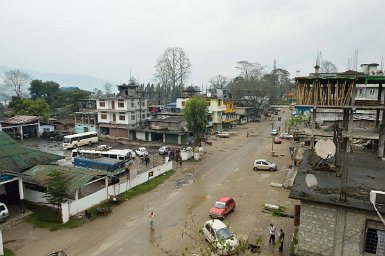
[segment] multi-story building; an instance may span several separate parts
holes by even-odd
[[[370,197],[372,191],[385,191],[384,179],[385,111],[384,99],[382,87],[385,81],[382,71],[377,70],[377,64],[363,64],[363,72],[349,71],[343,73],[329,74],[319,73],[319,65],[315,67],[316,71],[308,77],[296,77],[297,110],[309,109],[310,113],[310,129],[305,129],[304,134],[310,137],[310,149],[306,150],[293,184],[289,197],[301,201],[301,205],[296,206],[295,217],[295,225],[298,226],[297,238],[292,240],[298,241],[296,249],[298,255],[385,255],[385,225],[381,216],[385,215],[384,200],[374,203]],[[323,116],[324,110],[334,111],[340,115],[341,121],[336,121],[333,129],[323,130],[315,128],[318,115]],[[352,125],[357,111],[372,111],[374,115],[374,129],[358,129]],[[356,139],[372,142],[372,151],[360,151],[357,146],[352,149]],[[369,95],[374,97],[370,100],[361,100],[355,95],[364,87],[360,85],[365,85],[365,91],[369,89]],[[326,138],[332,140],[335,146],[324,146],[316,144]],[[375,84],[378,89],[378,94],[370,91]],[[329,153],[321,158],[323,150]]]
[[[96,107],[98,115],[98,122],[101,135],[108,135],[118,137],[128,137],[132,139],[134,138],[134,132],[135,128],[146,126],[146,120],[148,113],[147,99],[142,98],[139,86],[132,82],[128,84],[123,84],[118,86],[119,94],[113,97],[105,97],[96,99]]]
[[[98,131],[98,114],[96,110],[96,99],[83,99],[78,101],[79,107],[79,112],[75,112],[75,133],[91,132],[95,132]]]
[[[226,106],[223,99],[215,97],[203,96],[203,98],[206,102],[208,107],[209,121],[209,125],[208,127],[212,129],[212,132],[221,131],[222,129],[222,121],[223,113],[226,109]],[[185,108],[186,102],[190,99],[188,98],[177,98],[176,104],[176,108],[181,110]]]
[[[236,109],[233,102],[231,101],[225,101],[224,103],[226,107],[222,118],[223,126],[230,127],[231,127],[233,123],[237,121],[238,117],[237,119]]]

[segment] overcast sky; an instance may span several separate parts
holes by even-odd
[[[352,0],[295,1],[287,0],[236,0],[232,1],[220,0],[215,1],[171,0],[124,0],[120,1],[108,0],[103,1],[93,0],[40,1],[28,0],[0,0],[0,65],[46,72],[82,74],[103,78],[117,83],[129,80],[129,72],[141,83],[153,82],[154,66],[162,51],[167,47],[177,46],[183,48],[192,63],[192,71],[189,83],[196,85],[207,84],[210,78],[219,74],[230,77],[236,76],[235,63],[241,59],[262,64],[270,71],[276,58],[277,67],[287,69],[293,77],[298,69],[302,75],[312,72],[318,50],[322,51],[323,59],[333,61],[342,72],[346,69],[349,58],[357,48],[359,52],[358,63],[371,62],[380,63],[382,57],[385,53],[385,0],[366,1]]]

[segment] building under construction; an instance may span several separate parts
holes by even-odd
[[[350,70],[342,73],[319,73],[319,67],[315,66],[315,72],[303,77],[296,77],[296,96],[297,100],[296,113],[306,112],[310,119],[302,134],[310,139],[309,149],[305,153],[294,181],[289,197],[301,201],[301,205],[296,206],[295,221],[297,228],[296,237],[293,241],[293,251],[298,255],[385,255],[385,224],[382,216],[385,216],[385,195],[374,202],[370,199],[370,191],[385,191],[384,133],[385,129],[385,113],[383,84],[385,84],[385,78],[382,71],[377,69],[378,64],[362,64],[362,73]],[[322,158],[314,149],[317,142],[324,139],[332,139],[335,147],[334,153]],[[370,113],[373,117],[373,125],[368,128],[357,127],[354,123],[360,118],[359,113]],[[321,124],[317,124],[318,117],[326,113],[334,115],[335,125],[324,130]],[[354,146],[357,140],[373,142],[370,150],[357,150]],[[364,95],[367,88],[369,97],[357,97],[358,94]]]

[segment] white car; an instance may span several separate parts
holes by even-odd
[[[293,135],[292,135],[288,133],[281,133],[280,136],[281,138],[286,139],[293,139]]]
[[[276,164],[265,159],[259,159],[254,161],[254,165],[253,167],[254,171],[263,170],[277,171],[277,166]]]
[[[146,148],[144,147],[140,147],[136,150],[135,151],[136,155],[140,157],[142,157],[149,154],[148,153],[148,152]]]
[[[271,132],[271,135],[277,135],[278,134],[278,130],[277,129],[273,129]]]
[[[203,227],[203,232],[205,239],[213,245],[216,249],[219,255],[227,255],[232,253],[236,250],[239,245],[239,241],[223,222],[217,219],[213,219],[206,222]]]
[[[159,153],[160,155],[164,155],[168,154],[168,153],[170,150],[170,148],[166,146],[163,146],[159,148]]]
[[[218,132],[217,136],[221,138],[229,138],[230,136],[231,135],[227,132]]]
[[[0,221],[5,221],[9,216],[9,212],[7,207],[4,203],[0,203]]]

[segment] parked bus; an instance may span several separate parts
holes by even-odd
[[[113,149],[105,150],[85,149],[73,149],[72,152],[71,157],[73,158],[77,156],[89,158],[107,157],[119,160],[129,161],[133,158],[135,158],[136,154],[130,149]]]
[[[63,141],[63,148],[66,149],[76,148],[85,145],[90,145],[93,143],[99,142],[98,141],[98,136],[97,132],[88,132],[84,133],[80,133],[78,134],[68,135],[64,136]]]

